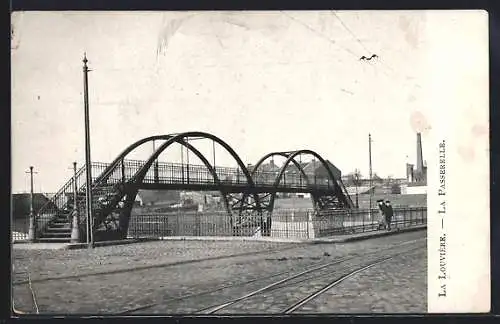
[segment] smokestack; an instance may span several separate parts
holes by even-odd
[[[412,164],[407,163],[406,165],[406,169],[407,181],[409,182],[413,182],[413,173],[414,165]]]
[[[417,171],[420,175],[422,173],[423,169],[423,159],[422,148],[421,137],[421,133],[417,133]]]

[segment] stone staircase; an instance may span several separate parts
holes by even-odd
[[[52,243],[68,243],[71,241],[73,206],[73,197],[70,197],[69,202],[65,204],[64,208],[60,209],[44,230],[40,231],[39,242]],[[93,189],[93,197],[92,195],[94,216],[95,218],[106,209],[107,203],[113,200],[115,193],[113,185],[104,185]],[[86,211],[86,195],[84,191],[82,191],[77,194],[77,207],[78,205],[80,224],[80,239],[85,240],[82,235],[86,235],[84,230],[86,221],[85,217]]]
[[[52,243],[69,243],[70,241],[72,228],[71,227],[71,212],[67,212],[58,214],[53,221],[50,222],[45,230],[41,232],[40,236],[38,239],[39,242]]]

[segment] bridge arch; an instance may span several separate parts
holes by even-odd
[[[155,150],[143,165],[128,182],[136,185],[141,183],[154,162],[162,152],[174,143],[178,143],[194,153],[205,165],[213,177],[215,184],[219,187],[223,197],[226,209],[230,215],[231,211],[229,204],[227,194],[222,188],[222,184],[214,168],[203,155],[183,138],[195,137],[199,137],[212,140],[222,146],[235,160],[242,171],[247,183],[247,190],[254,187],[254,183],[250,174],[241,159],[233,149],[225,142],[216,136],[205,132],[183,132],[185,133],[162,135],[158,135],[145,138],[138,141],[128,147],[120,154],[102,174],[96,182],[101,182],[106,181],[123,159],[137,147],[149,141],[158,140],[167,140],[159,148]],[[128,202],[124,217],[121,217],[124,222],[128,224],[128,220],[133,202],[138,192],[138,189],[128,193],[122,193],[120,199],[127,195],[126,201]],[[253,193],[257,209],[260,208],[259,198],[257,194]],[[95,226],[98,226],[105,219],[100,219],[96,220]],[[105,218],[108,215],[101,215]]]
[[[274,185],[276,188],[279,184],[287,167],[292,161],[297,156],[301,154],[306,154],[311,155],[318,159],[323,166],[326,170],[329,178],[332,182],[334,190],[334,194],[339,200],[344,207],[352,207],[352,203],[346,194],[343,193],[341,188],[339,184],[340,179],[336,179],[325,160],[317,153],[311,150],[305,149],[288,153],[291,153],[281,169],[275,181]]]
[[[252,178],[255,180],[256,172],[257,174],[258,170],[263,164],[266,160],[272,157],[276,156],[280,156],[286,158],[288,158],[290,152],[271,152],[262,157],[255,165],[251,173]],[[309,178],[305,172],[300,164],[294,159],[296,158],[292,158],[291,161],[297,168],[300,172],[304,178],[308,187],[311,185]]]
[[[275,181],[274,186],[278,186],[289,164],[293,161],[295,161],[295,157],[302,154],[308,154],[313,156],[317,158],[325,168],[328,174],[329,178],[333,183],[335,190],[340,189],[334,186],[339,184],[337,184],[337,180],[331,171],[326,162],[320,155],[315,152],[311,150],[303,149],[305,150],[300,150],[292,152],[287,152],[289,154],[287,159],[283,165]],[[300,168],[303,171],[302,165]]]
[[[296,157],[303,154],[311,155],[317,159],[323,166],[326,170],[328,175],[328,179],[334,190],[333,194],[340,202],[344,206],[351,207],[352,203],[343,191],[339,184],[340,179],[336,179],[325,160],[317,153],[311,150],[303,149],[305,150],[301,150],[286,152],[273,152],[265,155],[257,162],[252,171],[252,176],[256,182],[257,181],[256,176],[260,167],[268,158],[275,156],[281,156],[286,158],[285,164],[283,164],[274,180],[273,187],[275,189],[279,187],[280,183],[284,178],[285,172],[289,165],[293,163],[304,178],[306,182],[307,187],[312,188],[312,183],[308,176],[305,172],[303,167],[297,162]],[[267,196],[270,198],[267,204],[267,210],[272,211],[274,207],[274,202],[277,194],[273,191],[273,193]],[[310,196],[316,208],[317,198]]]
[[[129,154],[134,150],[143,144],[157,140],[167,140],[171,138],[175,134],[168,134],[166,135],[156,135],[148,137],[141,139],[130,145],[115,158],[108,167],[106,167],[104,171],[97,178],[95,182],[96,184],[100,183],[105,182],[114,171],[121,161],[125,159],[125,157]]]
[[[135,198],[138,193],[138,189],[136,189],[131,192],[127,193],[122,193],[120,199],[126,196],[125,204],[125,208],[120,217],[120,227],[122,231],[126,233],[128,226],[130,218],[131,212]],[[216,185],[221,188],[222,184],[214,168],[208,161],[202,153],[193,146],[187,142],[180,140],[175,141],[184,146],[189,150],[193,152],[203,163],[207,168],[212,176]],[[226,210],[228,211],[230,210],[229,203],[227,196],[223,192],[222,196]]]
[[[151,155],[143,166],[139,170],[134,177],[134,181],[142,181],[153,163],[158,157],[162,152],[175,142],[179,143],[189,149],[189,148],[183,138],[190,137],[200,137],[209,139],[214,141],[221,145],[235,160],[242,171],[247,181],[248,185],[253,187],[254,183],[247,169],[242,161],[235,151],[226,143],[222,140],[216,136],[208,133],[202,132],[185,132],[168,136],[170,136],[165,143],[164,143]]]

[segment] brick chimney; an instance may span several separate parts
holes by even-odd
[[[423,168],[423,157],[422,150],[421,133],[417,133],[417,153],[416,170],[418,174],[422,174]]]

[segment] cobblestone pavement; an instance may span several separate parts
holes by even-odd
[[[172,264],[187,261],[194,261],[202,259],[277,249],[287,249],[296,245],[270,242],[258,242],[244,241],[238,242],[218,241],[150,241],[133,244],[108,246],[91,249],[59,250],[28,250],[14,249],[12,253],[13,266],[22,269],[29,268],[33,281],[56,277],[81,275],[98,272],[103,272],[142,267],[151,267]]]
[[[339,244],[317,244],[311,245],[262,242],[201,242],[197,241],[167,242],[154,242],[97,248],[93,250],[13,250],[14,272],[14,298],[16,309],[32,313],[33,307],[22,271],[27,268],[31,274],[32,286],[40,313],[91,314],[118,313],[143,306],[153,306],[136,312],[145,314],[158,313],[162,314],[186,312],[190,313],[200,308],[194,305],[210,305],[222,298],[239,296],[242,292],[260,288],[264,281],[270,282],[284,278],[282,272],[298,272],[313,265],[371,251],[383,250],[405,242],[410,246],[417,244],[425,246],[426,230],[394,235],[363,241]],[[347,295],[364,296],[370,312],[379,311],[385,312],[408,311],[425,311],[426,287],[426,259],[417,260],[414,256],[403,262],[386,264],[392,272],[392,276],[374,273],[378,266],[368,270],[353,283],[349,280],[335,288],[349,291]],[[346,302],[322,302],[318,297],[318,304],[314,312],[354,312],[368,307]],[[209,257],[226,256],[253,251],[252,255],[228,257],[216,260],[203,260]],[[189,297],[184,296],[210,291],[219,288],[220,295],[207,294]],[[239,284],[240,288],[220,289],[225,286]],[[199,260],[193,263],[174,264],[178,261]],[[136,269],[142,265],[150,268]],[[370,280],[369,274],[376,279]],[[374,299],[371,295],[381,296]],[[425,247],[422,252],[425,258]]]
[[[333,312],[340,313],[427,313],[427,252],[425,248],[417,250],[382,263],[359,273],[329,290],[297,311],[295,313],[329,313]]]

